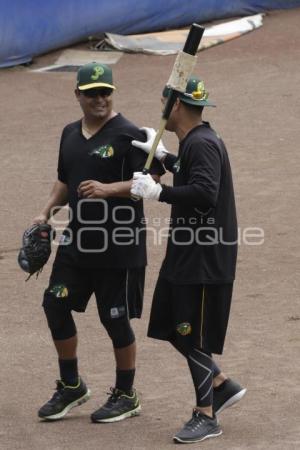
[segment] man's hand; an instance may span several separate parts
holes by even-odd
[[[48,220],[48,218],[46,214],[42,213],[40,214],[33,219],[32,223],[35,224],[46,224]]]
[[[135,172],[134,175],[131,190],[131,194],[136,197],[154,200],[158,200],[161,192],[162,188],[160,184],[154,181],[150,174],[145,175],[141,172]]]
[[[79,197],[86,198],[106,198],[110,196],[110,189],[109,184],[106,184],[98,182],[94,180],[87,180],[82,182],[81,182],[78,187],[78,193]]]
[[[148,154],[149,154],[153,144],[156,135],[156,131],[153,128],[143,127],[139,129],[145,132],[147,137],[147,141],[145,142],[138,141],[134,140],[131,142],[133,146],[139,148]],[[159,160],[160,161],[162,161],[168,153],[162,141],[163,140],[160,140],[156,150],[155,153],[155,158]]]

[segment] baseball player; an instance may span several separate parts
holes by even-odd
[[[195,442],[220,435],[222,431],[216,417],[223,409],[237,402],[247,390],[221,372],[212,358],[212,354],[222,354],[230,310],[237,255],[237,223],[234,194],[230,164],[225,146],[220,137],[202,117],[202,111],[205,106],[214,106],[208,97],[203,81],[196,77],[191,77],[188,81],[185,92],[179,94],[166,125],[167,130],[176,133],[179,141],[178,156],[168,153],[161,141],[155,155],[174,176],[174,187],[158,184],[150,176],[139,173],[135,174],[131,190],[132,194],[141,197],[168,203],[172,205],[169,236],[166,255],[161,268],[154,294],[148,332],[149,337],[168,341],[186,358],[196,392],[196,404],[191,418],[174,437],[175,442],[186,443]],[[147,143],[132,141],[133,145],[149,153],[156,133],[153,129],[144,128],[148,136]],[[162,101],[165,105],[170,90],[166,87],[163,92]]]
[[[143,168],[146,157],[144,152],[131,146],[132,139],[144,140],[145,136],[139,129],[120,114],[113,110],[112,95],[115,89],[112,78],[112,71],[106,64],[90,63],[79,68],[75,95],[83,113],[83,118],[66,126],[62,132],[58,163],[58,177],[48,201],[34,223],[45,223],[62,205],[69,204],[70,221],[62,236],[54,262],[49,284],[44,294],[43,306],[58,356],[60,375],[56,391],[51,399],[37,412],[41,419],[54,420],[63,418],[70,409],[87,401],[90,396],[90,391],[78,373],[77,346],[77,333],[72,311],[84,312],[91,295],[95,294],[100,319],[112,342],[116,363],[116,382],[106,403],[91,415],[92,422],[115,422],[140,413],[140,403],[133,385],[135,373],[136,343],[129,319],[141,317],[146,260],[146,238],[143,223],[143,201],[134,202],[130,197],[131,180],[134,172]],[[157,180],[164,170],[158,161],[152,168]]]

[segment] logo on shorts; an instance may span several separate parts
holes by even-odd
[[[58,298],[64,298],[68,296],[68,290],[66,286],[64,285],[55,285],[50,289],[50,293],[51,293]]]
[[[180,171],[180,165],[181,161],[180,158],[174,163],[173,168],[174,172],[177,173]]]
[[[192,327],[190,323],[184,322],[185,323],[178,324],[176,328],[177,332],[183,336],[185,336],[191,334],[192,330]]]
[[[114,307],[110,309],[110,315],[113,319],[121,317],[125,315],[125,307],[123,306],[119,306],[121,307]]]
[[[104,145],[106,146],[101,146],[98,148],[92,150],[89,154],[91,156],[95,156],[95,157],[103,159],[104,158],[110,158],[114,156],[114,150],[112,146],[110,145]]]

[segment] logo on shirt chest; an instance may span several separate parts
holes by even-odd
[[[110,145],[104,145],[106,146],[101,146],[90,151],[88,155],[103,159],[106,158],[110,158],[114,156],[114,148]]]
[[[174,163],[173,168],[174,172],[177,173],[180,171],[180,166],[181,162],[180,158]]]

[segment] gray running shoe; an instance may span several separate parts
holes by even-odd
[[[193,412],[192,418],[185,424],[181,431],[176,434],[173,439],[175,442],[184,443],[190,443],[199,442],[209,438],[216,437],[222,434],[222,431],[217,421],[216,417],[211,418],[207,415],[203,414],[195,409]]]
[[[246,393],[247,389],[242,387],[236,382],[230,379],[226,379],[218,388],[213,390],[213,410],[216,415],[220,413],[225,409],[233,405],[243,398]]]
[[[107,423],[120,421],[129,417],[139,415],[141,408],[137,394],[134,389],[131,396],[122,391],[115,388],[111,388],[111,393],[106,403],[92,414],[91,417],[92,422],[97,423]]]
[[[42,419],[47,420],[57,420],[63,418],[69,411],[72,407],[78,406],[86,402],[90,397],[90,391],[82,380],[79,378],[78,384],[75,386],[70,386],[66,385],[60,380],[56,380],[56,391],[50,400],[46,404],[42,406],[38,412],[38,416]]]

